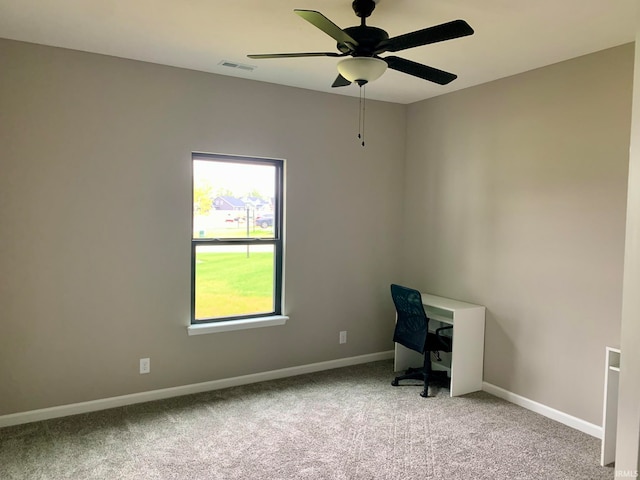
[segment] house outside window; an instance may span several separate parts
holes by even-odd
[[[193,171],[193,224],[191,266],[192,272],[191,299],[191,325],[282,315],[283,245],[283,198],[284,160],[197,153],[192,155]]]

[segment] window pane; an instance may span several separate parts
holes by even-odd
[[[238,163],[210,160],[194,160],[193,174],[194,178],[193,194],[194,198],[193,238],[245,238],[249,237],[274,238],[274,225],[276,170],[274,165],[247,163]]]
[[[262,313],[267,314],[274,311],[274,245],[252,245],[230,246],[226,245],[206,246],[198,245],[196,249],[195,260],[195,319],[200,320],[212,318],[258,314]]]

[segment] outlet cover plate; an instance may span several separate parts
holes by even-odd
[[[148,358],[142,358],[141,357],[139,366],[140,368],[140,374],[145,374],[150,373],[150,359]]]

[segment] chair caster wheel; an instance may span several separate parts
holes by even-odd
[[[392,386],[397,386],[399,385],[397,380],[394,379],[391,383]]]
[[[420,396],[424,398],[428,398],[429,397],[428,392],[428,391],[424,390],[426,391],[421,392],[420,395]]]

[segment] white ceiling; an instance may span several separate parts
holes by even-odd
[[[294,9],[318,10],[341,28],[360,24],[347,0],[0,0],[0,37],[86,51],[327,92],[358,96],[358,86],[330,88],[337,75],[335,64],[341,59],[328,57],[252,60],[245,56],[250,53],[336,51],[334,40],[295,14]],[[406,104],[633,41],[636,27],[636,0],[381,0],[366,24],[386,30],[391,37],[460,18],[466,20],[475,30],[475,35],[403,51],[396,55],[457,74],[458,78],[447,86],[441,86],[391,70],[367,86],[367,98]],[[251,72],[222,66],[223,60],[257,67]]]

